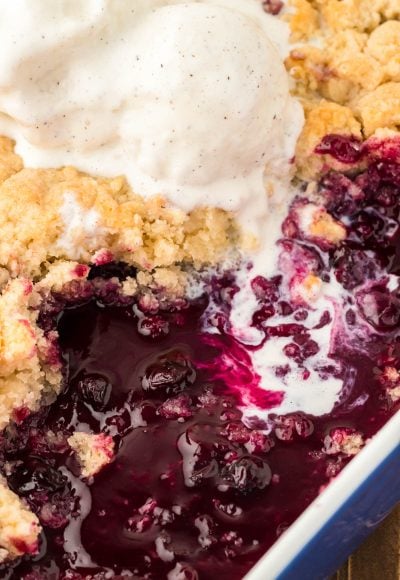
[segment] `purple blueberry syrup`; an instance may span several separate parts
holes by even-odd
[[[335,247],[304,239],[291,209],[280,244],[282,274],[268,280],[260,276],[251,282],[258,305],[251,323],[267,341],[286,337],[284,352],[289,364],[274,367],[275,378],[282,382],[282,391],[263,389],[251,362],[250,349],[232,336],[229,319],[232,298],[238,290],[233,273],[212,279],[207,292],[197,300],[162,303],[147,312],[140,301],[118,295],[118,281],[135,272],[121,263],[92,268],[88,281],[71,284],[43,304],[39,320],[46,333],[58,328],[64,378],[62,391],[56,402],[6,428],[0,438],[0,465],[8,464],[6,476],[10,487],[27,501],[43,525],[40,554],[0,567],[0,578],[37,579],[102,579],[112,570],[116,578],[135,578],[240,579],[352,458],[340,447],[346,438],[358,435],[364,442],[374,435],[399,406],[391,394],[400,383],[400,289],[387,275],[399,276],[400,167],[391,158],[371,160],[367,168],[352,175],[328,174],[319,184],[327,209],[335,219],[346,221],[348,238]],[[292,300],[284,277],[313,272],[329,281],[333,275],[347,293],[341,331],[352,338],[332,343],[331,362],[318,370],[322,379],[339,373],[344,385],[339,399],[330,415],[312,416],[297,412],[279,416],[273,411],[284,399],[284,382],[291,363],[297,365],[306,382],[309,361],[318,361],[319,345],[311,336],[309,306]],[[111,435],[116,446],[114,459],[92,478],[85,479],[67,439],[76,430]],[[241,421],[244,400],[270,413],[268,425],[257,417]],[[323,311],[315,328],[332,324],[330,312]],[[341,142],[340,155],[347,150]]]

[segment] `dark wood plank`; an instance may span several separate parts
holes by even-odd
[[[364,543],[349,559],[346,563],[336,574],[332,580],[400,580],[400,505],[392,513],[383,523]]]

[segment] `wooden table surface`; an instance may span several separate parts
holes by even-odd
[[[332,580],[400,580],[400,504],[383,523],[349,559],[345,565],[339,570]]]

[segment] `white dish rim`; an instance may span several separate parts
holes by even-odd
[[[245,577],[245,580],[265,580],[277,578],[335,514],[358,488],[368,479],[377,468],[400,444],[400,410],[390,419],[368,443],[363,450],[359,453],[312,503],[274,544],[249,572]]]

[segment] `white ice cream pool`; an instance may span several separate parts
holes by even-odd
[[[212,205],[239,212],[239,218],[249,227],[255,227],[257,219],[267,211],[266,181],[287,174],[297,138],[303,123],[302,107],[289,94],[288,77],[282,62],[288,48],[288,30],[286,24],[264,12],[260,0],[203,0],[188,2],[180,0],[14,0],[0,0],[0,34],[3,49],[0,58],[0,133],[14,138],[26,165],[36,167],[73,165],[86,172],[108,176],[124,174],[135,191],[143,195],[163,194],[173,203],[187,211],[198,205]]]

